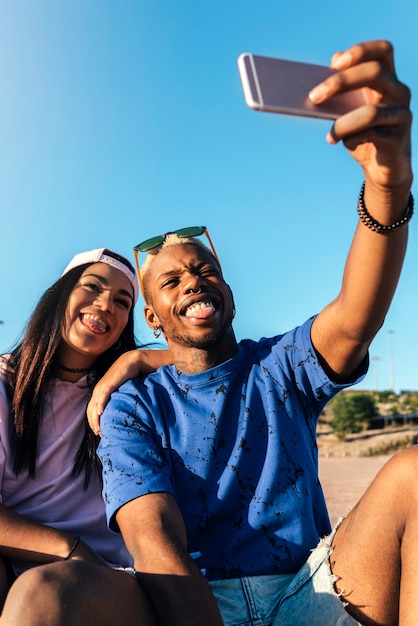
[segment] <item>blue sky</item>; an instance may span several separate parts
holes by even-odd
[[[388,38],[395,45],[397,74],[412,88],[414,112],[418,82],[415,47],[418,5],[410,0],[353,0],[349,3],[215,0],[208,4],[183,0],[70,0],[0,0],[0,197],[1,217],[0,240],[0,350],[4,351],[18,337],[37,299],[61,272],[71,257],[79,251],[107,246],[133,259],[132,246],[149,236],[188,225],[207,225],[234,293],[237,307],[235,326],[237,338],[267,336],[288,330],[325,306],[339,291],[344,263],[357,220],[356,201],[363,174],[341,146],[330,146],[324,141],[330,122],[253,112],[245,105],[236,62],[241,51],[328,65],[333,52],[367,39]],[[418,389],[418,371],[415,354],[418,345],[417,216],[411,223],[409,248],[398,290],[385,323],[372,345],[370,372],[358,389]],[[137,338],[144,343],[153,339],[142,319],[141,302],[137,308]]]

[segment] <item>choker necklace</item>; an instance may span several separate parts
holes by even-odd
[[[92,368],[94,366],[92,366],[85,368],[70,368],[63,365],[57,362],[56,367],[66,372],[73,373],[85,373],[89,372]]]

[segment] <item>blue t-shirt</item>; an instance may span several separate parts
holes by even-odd
[[[143,380],[128,381],[113,394],[101,419],[102,439],[98,451],[103,463],[104,495],[110,527],[116,529],[115,514],[119,508],[132,499],[149,493],[166,492],[175,496],[183,516],[188,536],[188,550],[207,579],[214,580],[246,576],[290,573],[298,570],[320,538],[331,530],[323,494],[318,477],[316,434],[317,420],[326,403],[344,386],[331,381],[320,366],[310,339],[311,320],[284,335],[258,341],[243,340],[236,356],[221,365],[194,375],[181,374],[172,366],[165,366]]]

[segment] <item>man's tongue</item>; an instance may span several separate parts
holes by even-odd
[[[199,303],[198,305],[194,305],[188,308],[186,312],[186,317],[190,318],[205,319],[211,316],[215,312],[215,308],[212,304],[208,303],[202,304]]]
[[[84,317],[83,320],[83,324],[93,332],[96,333],[105,333],[107,329],[106,330],[106,325],[104,321],[99,318],[90,318]]]

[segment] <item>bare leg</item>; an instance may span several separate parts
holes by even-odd
[[[156,622],[145,595],[136,579],[127,573],[79,561],[72,560],[34,567],[21,575],[12,586],[7,597],[0,620],[1,626],[13,625],[26,626],[89,626],[96,624],[103,626],[114,626],[119,623],[128,626],[156,626]]]
[[[357,505],[340,526],[334,539],[331,563],[333,574],[337,577],[336,586],[348,604],[347,611],[364,625],[394,626],[398,625],[413,626],[418,625],[418,445],[397,454],[384,466]]]

